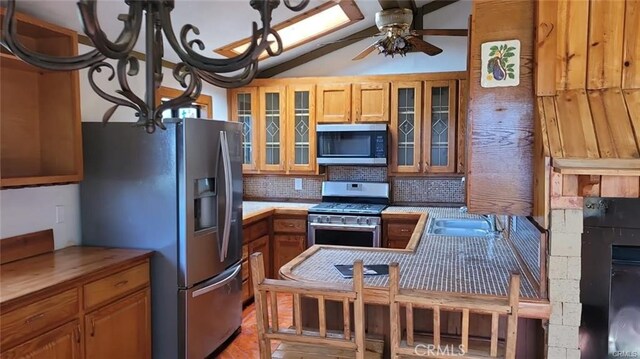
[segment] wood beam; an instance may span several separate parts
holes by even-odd
[[[336,42],[330,43],[302,55],[296,58],[271,67],[261,71],[257,74],[257,78],[268,78],[323,56],[352,44],[362,40],[366,37],[373,36],[379,32],[378,28],[375,25],[343,38]]]
[[[385,10],[392,9],[400,7],[399,2],[395,0],[378,0],[379,3],[382,9]]]
[[[336,42],[325,45],[293,59],[260,71],[257,75],[257,78],[268,78],[318,58],[345,47],[363,39],[363,37],[372,36],[380,32],[375,25],[364,30],[355,33],[341,39]],[[427,14],[438,10],[460,0],[434,0],[421,7],[419,11],[415,11],[414,22],[414,28],[419,28],[415,25],[419,25],[422,30],[422,17]],[[396,0],[394,2],[405,3],[403,0]],[[379,0],[382,6],[383,0]],[[422,16],[417,15],[421,12]]]
[[[421,11],[422,11],[422,15],[425,15],[438,10],[449,5],[458,1],[460,0],[434,0],[422,6]]]

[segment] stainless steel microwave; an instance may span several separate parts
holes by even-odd
[[[317,137],[317,162],[321,165],[375,165],[382,166],[387,165],[388,149],[388,129],[386,124],[334,124],[329,125],[317,125],[316,131]]]

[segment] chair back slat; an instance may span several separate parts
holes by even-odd
[[[366,350],[365,343],[365,317],[364,319],[365,308],[363,294],[364,296],[364,273],[362,260],[358,260],[354,262],[353,271],[353,280],[354,290],[356,293],[356,298],[354,302],[354,329],[356,334],[354,339],[357,347],[356,352],[356,359],[364,359]]]
[[[351,287],[333,285],[304,283],[283,280],[265,279],[263,254],[258,252],[251,255],[250,260],[255,303],[257,313],[256,318],[258,329],[258,339],[261,359],[271,359],[271,340],[277,340],[286,343],[296,343],[326,346],[336,349],[342,349],[355,350],[355,359],[364,359],[366,350],[365,343],[364,292],[364,278],[362,261],[355,261],[353,269],[353,283]],[[304,331],[303,324],[301,302],[303,298],[316,298],[318,302],[319,332]],[[337,301],[343,303],[343,333],[336,334],[327,330],[326,307],[326,300]],[[278,294],[287,294],[293,297],[293,329],[283,328],[278,319]],[[352,302],[354,319],[352,325],[350,315],[350,306]],[[353,336],[350,329],[354,330]]]
[[[414,320],[413,311],[413,304],[409,302],[406,306],[406,321],[407,345],[411,346],[414,345],[414,331],[413,318]]]
[[[317,297],[318,303],[319,325],[319,332],[321,337],[326,337],[327,332],[326,323],[326,313],[324,296],[319,296]]]
[[[298,292],[293,295],[294,318],[294,323],[297,336],[302,334],[302,328],[301,307],[301,296]]]
[[[433,325],[434,329],[433,330],[434,344],[436,347],[440,346],[441,337],[440,333],[441,329],[440,314],[440,308],[436,306],[437,307],[433,307]]]
[[[274,331],[278,331],[279,329],[278,313],[277,294],[276,292],[270,292],[271,317],[272,321],[272,327]]]
[[[490,355],[493,357],[497,357],[498,338],[499,320],[499,316],[496,312],[492,314],[491,323],[491,338]]]
[[[508,315],[507,324],[506,349],[505,354],[507,358],[515,358],[516,353],[517,335],[518,316],[520,288],[520,276],[516,273],[512,273],[510,278],[509,293],[509,304],[511,307],[511,313]]]
[[[463,348],[469,348],[469,310],[468,308],[464,308],[463,310],[462,308],[462,323],[461,344]]]
[[[459,342],[465,353],[459,357],[473,358],[482,357],[498,357],[499,353],[499,315],[507,316],[507,325],[502,358],[515,359],[516,352],[518,312],[520,289],[520,277],[518,273],[511,273],[508,298],[504,299],[497,298],[481,297],[477,298],[469,296],[453,297],[449,295],[423,291],[400,289],[400,270],[397,263],[391,263],[389,270],[390,330],[391,358],[395,359],[401,356],[417,356],[429,358],[442,358],[439,354],[418,355],[415,351],[415,345],[420,341],[416,339],[414,331],[414,308],[430,309],[433,313],[433,344],[437,352],[443,343],[451,343],[449,339],[443,340],[441,333],[441,311],[452,313],[461,313],[461,333]],[[470,313],[491,316],[491,331],[490,346],[470,339]],[[406,320],[406,341],[402,341],[402,330],[399,312],[402,306],[405,306]]]
[[[351,339],[350,318],[350,303],[348,298],[344,298],[343,301],[343,334],[345,339],[349,340]]]

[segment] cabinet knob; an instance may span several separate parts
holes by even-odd
[[[92,319],[91,322],[91,327],[90,336],[93,337],[94,337],[95,333],[95,319]]]

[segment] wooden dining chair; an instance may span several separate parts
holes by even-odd
[[[516,273],[511,274],[507,298],[491,298],[479,296],[454,296],[443,293],[437,293],[400,288],[399,265],[393,262],[390,266],[389,288],[391,337],[390,342],[392,359],[403,357],[438,358],[446,357],[447,355],[464,358],[496,358],[515,359],[516,352],[518,314],[520,283],[520,276]],[[479,338],[470,339],[469,334],[470,313],[491,316],[491,335],[490,340]],[[414,330],[414,310],[417,308],[430,310],[433,315],[433,332],[417,336]],[[461,334],[459,338],[441,334],[441,317],[442,313],[461,313]],[[499,316],[506,316],[506,334],[503,341],[499,341]],[[402,336],[400,307],[405,307],[406,336]]]
[[[367,358],[382,358],[383,341],[365,340],[363,288],[363,261],[355,261],[353,271],[353,286],[318,283],[305,283],[283,280],[266,279],[262,253],[258,252],[250,256],[260,354],[261,359],[278,358],[303,358],[307,359],[348,358],[362,359]],[[318,298],[319,331],[303,330],[301,302],[302,297]],[[342,332],[327,331],[326,312],[326,300],[342,302],[344,318]],[[289,294],[293,296],[293,315],[294,325],[290,328],[284,328],[280,325],[278,317],[278,294]],[[271,351],[271,340],[276,340],[282,342],[272,355]],[[352,302],[354,320],[352,325],[350,307]]]

